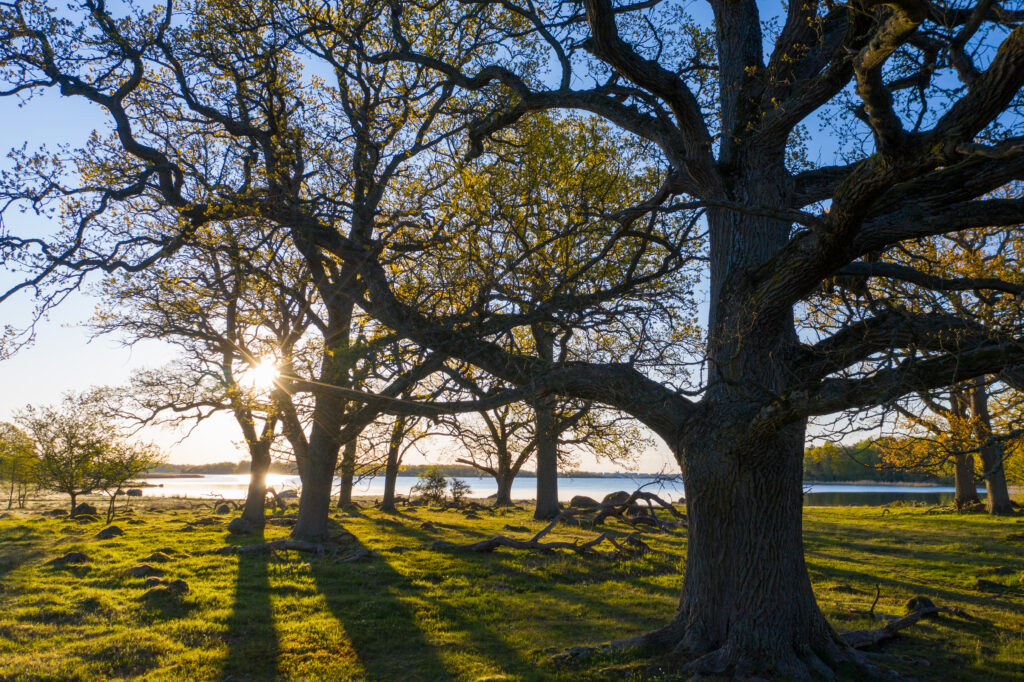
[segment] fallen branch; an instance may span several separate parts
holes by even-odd
[[[272,496],[275,505],[283,514],[287,509],[287,505],[279,495],[273,487],[267,487],[265,494]]]
[[[855,649],[869,648],[894,637],[901,630],[915,624],[923,618],[945,613],[965,618],[971,617],[961,609],[953,607],[940,607],[932,605],[922,607],[905,616],[891,621],[881,628],[866,630],[859,630],[843,633],[842,637],[848,645]]]
[[[603,533],[595,538],[585,542],[571,541],[540,542],[538,538],[547,531],[543,531],[530,540],[520,540],[500,535],[473,543],[465,544],[457,544],[443,540],[437,540],[430,544],[431,549],[487,553],[492,552],[501,547],[546,552],[562,549],[584,554],[602,554],[609,557],[618,557],[624,555],[634,556],[650,551],[650,547],[640,539],[637,533],[632,533],[620,540],[616,540],[607,532]],[[616,549],[611,552],[600,552],[594,548],[607,541]]]

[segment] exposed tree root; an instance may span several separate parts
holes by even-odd
[[[474,543],[460,545],[443,540],[434,541],[430,546],[434,549],[490,553],[500,547],[525,550],[552,551],[558,549],[563,549],[583,553],[593,551],[594,547],[607,540],[613,542],[606,532],[594,539],[584,543],[574,542],[550,542],[544,543],[533,540],[518,540],[504,536],[497,536]]]
[[[620,640],[589,646],[578,646],[558,651],[548,650],[551,662],[557,665],[579,664],[598,656],[649,656],[650,672],[702,679],[702,675],[723,676],[735,679],[763,679],[765,661],[748,660],[742,652],[737,652],[727,645],[707,650],[694,651],[688,646],[682,616],[678,617],[667,626],[652,632]],[[882,628],[844,633],[833,643],[825,642],[819,651],[794,651],[790,657],[780,657],[769,665],[769,676],[790,680],[836,680],[836,669],[844,665],[856,670],[859,679],[910,680],[899,672],[871,662],[864,651],[896,636],[898,632],[915,624],[924,618],[947,614],[965,618],[972,618],[960,608],[938,607],[923,598],[910,602],[921,606],[905,616],[892,619]]]

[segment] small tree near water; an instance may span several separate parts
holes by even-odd
[[[11,509],[16,503],[19,508],[24,508],[27,496],[36,481],[36,459],[33,441],[25,432],[14,425],[6,422],[0,422],[0,479],[6,480],[9,487],[7,493],[7,509]]]
[[[467,497],[472,491],[468,484],[454,477],[449,480],[438,468],[431,468],[419,474],[419,480],[412,488],[411,495],[418,495],[423,500],[429,503],[444,504],[450,495],[451,501],[456,506],[463,504]]]
[[[110,518],[117,492],[121,486],[161,461],[155,447],[147,445],[125,443],[105,420],[95,401],[83,396],[68,395],[60,406],[26,407],[18,416],[18,421],[35,443],[37,480],[42,488],[69,495],[72,514],[76,506],[78,496],[102,489],[111,495]]]
[[[109,497],[106,521],[108,525],[113,519],[117,496],[124,492],[123,488],[131,481],[164,461],[164,456],[153,444],[112,442],[107,445],[101,458],[97,465],[100,471],[100,486]]]
[[[435,468],[431,468],[419,474],[419,480],[411,490],[411,495],[418,495],[424,502],[441,504],[446,501],[448,484],[447,479],[441,471]]]

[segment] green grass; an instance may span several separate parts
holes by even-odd
[[[527,533],[504,530],[505,524],[540,529],[525,511],[501,512],[470,521],[458,513],[411,510],[394,517],[371,510],[335,516],[334,523],[355,535],[357,546],[380,551],[380,557],[343,564],[328,556],[219,555],[208,551],[234,542],[223,529],[228,519],[204,510],[155,508],[116,521],[126,535],[108,540],[93,539],[103,524],[50,519],[31,511],[0,519],[0,679],[85,679],[262,680],[266,679],[413,680],[595,679],[610,668],[629,669],[629,661],[600,659],[583,668],[556,668],[547,661],[549,650],[619,638],[654,629],[669,619],[678,599],[686,533],[646,534],[653,553],[621,562],[566,553],[542,554],[502,550],[488,556],[425,550],[433,539],[469,541],[500,533],[523,538]],[[976,620],[948,617],[922,622],[885,647],[880,661],[926,680],[1007,680],[1024,678],[1024,542],[1005,539],[1024,530],[1021,517],[994,519],[983,515],[927,514],[918,508],[808,508],[805,526],[808,565],[821,606],[839,630],[879,626],[849,609],[868,609],[880,585],[879,613],[902,614],[906,600],[920,593],[941,605],[962,607]],[[173,560],[151,564],[191,586],[185,597],[145,598],[144,578],[132,577],[128,570],[159,549]],[[46,562],[69,551],[83,551],[90,559],[84,566],[59,567]],[[559,528],[550,538],[592,538],[591,529]],[[975,589],[978,577],[1006,586],[1002,595]],[[216,523],[186,531],[186,522],[209,517]],[[287,528],[268,525],[267,539],[286,536]],[[419,528],[429,519],[437,530]]]

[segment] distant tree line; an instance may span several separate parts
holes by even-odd
[[[240,461],[236,462],[224,461],[215,463],[197,464],[186,464],[162,463],[146,473],[157,474],[189,474],[212,475],[242,475],[250,473],[251,461]],[[269,469],[269,473],[284,475],[295,475],[297,470],[293,462],[271,462]]]

